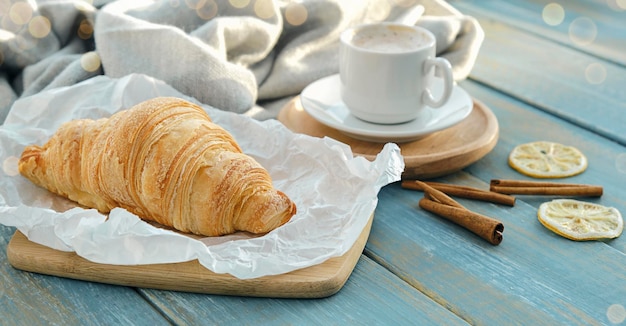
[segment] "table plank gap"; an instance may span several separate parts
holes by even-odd
[[[621,126],[626,125],[626,93],[621,85],[626,84],[626,69],[559,46],[492,22],[485,20],[480,20],[487,34],[482,51],[470,76],[471,80],[478,81],[535,107],[606,137],[621,144],[626,144],[626,134],[621,132]],[[596,69],[607,72],[601,80],[591,80],[587,69]],[[554,62],[551,53],[559,53],[560,57],[559,62]],[[532,48],[526,44],[533,44]]]
[[[170,325],[156,309],[132,288],[66,279],[21,271],[13,268],[8,261],[6,248],[16,228],[0,225],[0,316],[4,316],[0,325],[60,325],[135,324]]]
[[[626,10],[617,7],[611,8],[608,1],[581,1],[577,0],[560,3],[544,0],[522,1],[512,2],[508,1],[478,0],[452,0],[451,4],[465,14],[481,16],[524,31],[526,33],[589,55],[626,68],[626,42],[622,40],[621,30],[626,30]],[[562,18],[549,13],[543,14],[544,10],[548,5],[560,7],[563,12]],[[621,29],[615,27],[621,25]]]
[[[333,296],[312,300],[300,300],[273,298],[250,298],[235,296],[210,295],[148,289],[139,289],[146,297],[176,324],[232,324],[255,325],[258,320],[263,320],[267,325],[302,324],[336,325],[360,323],[364,321],[374,324],[468,325],[468,323],[438,304],[367,257],[362,255],[352,275],[342,289]]]

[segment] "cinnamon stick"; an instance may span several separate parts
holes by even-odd
[[[467,186],[449,184],[434,182],[421,182],[448,195],[464,198],[511,206],[515,206],[515,197],[509,195],[491,191],[489,191]],[[402,188],[422,191],[424,190],[419,181],[406,180],[401,183]]]
[[[436,202],[425,197],[419,201],[419,206],[423,209],[447,219],[465,228],[494,245],[500,244],[503,238],[502,234],[504,227],[502,223],[492,218],[473,212],[469,210]]]
[[[493,179],[490,183],[490,191],[504,194],[533,195],[544,195],[567,196],[576,196],[599,197],[603,194],[603,186],[580,184],[574,184],[551,182],[535,181],[517,180]]]
[[[441,191],[436,189],[421,181],[417,180],[413,182],[424,191],[425,197],[429,199],[442,204],[459,208],[465,209],[465,207]]]

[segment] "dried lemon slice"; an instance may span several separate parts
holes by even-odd
[[[518,145],[512,150],[509,156],[508,162],[511,167],[521,173],[536,178],[559,178],[571,176],[581,173],[587,168],[587,159],[584,154],[574,147],[552,142],[540,141]]]
[[[608,207],[592,203],[569,199],[558,199],[541,204],[538,210],[538,219],[548,229],[566,238],[577,241],[617,238],[622,233],[623,227],[623,220],[619,211],[612,207]]]

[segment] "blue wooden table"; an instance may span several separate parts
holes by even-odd
[[[341,291],[329,298],[309,300],[252,298],[173,292],[93,283],[23,272],[12,268],[7,260],[6,247],[15,229],[0,225],[0,325],[102,325],[127,324],[150,325],[274,324],[279,325],[319,324],[326,325],[353,324],[456,325],[473,324],[496,325],[599,325],[626,324],[626,235],[610,241],[574,242],[561,237],[544,228],[536,219],[537,207],[548,198],[536,196],[519,197],[514,208],[459,199],[467,208],[500,219],[505,225],[504,240],[499,246],[493,246],[462,228],[418,208],[419,193],[392,184],[382,189],[368,243],[353,273]],[[563,19],[544,10],[550,1],[451,0],[457,9],[478,19],[487,35],[471,77],[459,84],[494,112],[500,124],[499,142],[491,153],[465,170],[436,180],[488,189],[490,179],[524,179],[507,164],[507,157],[513,146],[530,141],[545,140],[574,145],[588,156],[589,166],[586,172],[566,181],[603,185],[604,196],[589,201],[615,207],[626,215],[626,4],[622,1],[587,0],[562,2]]]

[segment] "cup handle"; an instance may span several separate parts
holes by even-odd
[[[423,69],[424,69],[423,73],[427,75],[431,68],[438,67],[443,77],[444,86],[443,87],[443,93],[438,101],[434,99],[432,93],[429,89],[425,89],[422,95],[422,101],[427,105],[433,108],[437,108],[443,106],[448,100],[452,92],[453,86],[453,77],[451,64],[447,60],[443,58],[438,57],[436,58],[429,58],[424,62]]]

